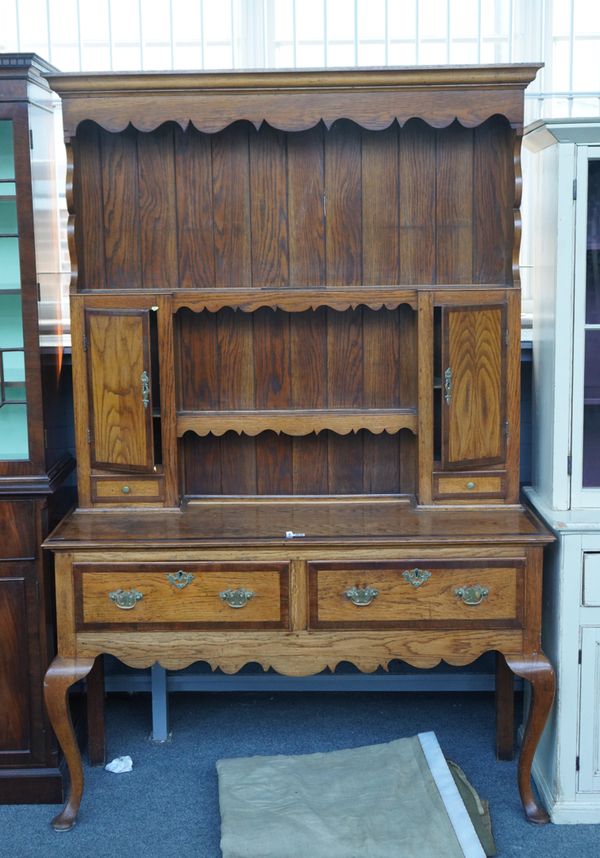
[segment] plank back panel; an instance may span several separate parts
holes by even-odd
[[[362,264],[362,222],[361,129],[350,121],[340,120],[333,125],[325,139],[325,196],[326,218],[326,286],[360,285],[363,279]]]
[[[285,287],[289,282],[288,239],[287,162],[286,135],[264,125],[259,132],[249,133],[250,202],[252,279],[252,285],[258,288]]]
[[[406,124],[400,133],[399,164],[399,184],[400,206],[399,216],[400,282],[409,285],[435,283],[435,232],[436,214],[435,201],[436,197],[435,176],[436,150],[436,135],[434,130],[418,119]]]
[[[261,309],[251,314],[225,309],[215,314],[207,312],[193,313],[185,308],[177,313],[178,411],[243,409],[334,408],[403,408],[416,406],[416,374],[410,358],[416,342],[416,314],[405,304],[396,310],[373,310],[363,307],[342,312],[326,308],[298,313]]]
[[[252,268],[251,259],[250,197],[248,136],[250,126],[246,123],[237,123],[214,136],[212,143],[215,278],[217,287],[235,287],[250,285]]]
[[[291,404],[291,365],[290,342],[290,323],[293,317],[282,312],[264,308],[252,313],[255,381],[255,407],[260,409],[279,408],[288,408]]]
[[[79,167],[74,176],[74,191],[76,218],[76,234],[79,288],[101,289],[106,287],[104,232],[104,193],[102,183],[102,166],[100,144],[100,132],[98,126],[90,122],[83,122],[76,143],[76,159]]]
[[[513,133],[506,119],[496,116],[472,130],[457,124],[437,131],[418,119],[380,131],[367,131],[347,120],[339,120],[328,130],[321,124],[300,133],[283,133],[263,124],[258,131],[248,122],[237,122],[214,135],[167,124],[148,134],[130,129],[117,134],[106,132],[89,122],[83,123],[77,137],[76,238],[80,250],[80,288],[212,288],[253,286],[259,288],[482,283],[511,283],[514,188]]]
[[[395,122],[389,129],[381,132],[362,131],[362,171],[362,231],[363,283],[367,285],[400,284],[399,227],[399,128]]]
[[[515,182],[513,158],[511,153],[514,139],[514,132],[503,118],[496,116],[474,130],[473,176],[474,190],[474,208],[473,241],[474,260],[473,281],[481,283],[512,283],[512,259],[506,248],[512,247],[514,227],[512,207],[515,194]]]
[[[138,140],[140,248],[143,284],[146,289],[175,289],[179,286],[174,149],[172,125],[164,125],[152,134],[140,134]]]
[[[178,242],[179,288],[210,288],[215,286],[215,258],[213,190],[212,142],[209,135],[199,133],[192,127],[185,132],[177,125],[174,132]]]
[[[112,134],[101,130],[102,183],[104,199],[103,211],[104,217],[104,250],[106,265],[106,283],[109,288],[143,288],[140,239],[138,161],[137,134],[132,128],[120,134]]]
[[[413,445],[412,433],[403,431],[393,435],[374,435],[362,430],[343,436],[328,431],[295,438],[266,431],[252,438],[229,431],[220,437],[211,436],[199,437],[189,432],[180,440],[180,448],[185,496],[224,495],[279,495],[399,494],[410,491],[412,475],[407,473],[405,484],[401,471],[404,444]]]
[[[473,132],[455,123],[450,127],[437,132],[436,161],[436,282],[442,284],[447,283],[466,284],[473,280]]]
[[[288,209],[289,273],[290,285],[320,287],[326,283],[325,264],[324,170],[324,127],[320,125],[313,129],[287,136],[288,167],[287,171],[288,193]]]

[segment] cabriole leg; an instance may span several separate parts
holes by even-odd
[[[540,653],[529,657],[525,655],[513,657],[507,656],[506,661],[512,672],[531,683],[532,696],[519,760],[518,775],[519,790],[527,819],[532,823],[541,824],[549,822],[549,815],[535,800],[531,785],[531,768],[536,748],[547,719],[555,695],[555,676],[553,668],[545,656]]]
[[[47,670],[44,681],[44,697],[49,718],[65,758],[69,772],[70,784],[66,803],[61,812],[53,819],[51,824],[55,830],[62,831],[72,828],[75,824],[83,790],[83,770],[80,753],[74,731],[68,703],[68,690],[73,684],[87,675],[94,665],[94,658],[78,659],[63,658],[57,656]]]

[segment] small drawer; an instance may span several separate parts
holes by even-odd
[[[481,626],[514,628],[522,625],[523,560],[421,560],[398,562],[370,562],[339,565],[333,562],[309,562],[310,624],[312,628],[391,628],[414,627],[460,628]]]
[[[233,563],[185,562],[176,563],[125,563],[104,565],[94,564],[74,564],[77,621],[79,628],[139,626],[159,628],[190,626],[205,628],[285,628],[288,624],[289,563]]]
[[[11,559],[33,559],[36,555],[36,545],[35,528],[36,520],[34,503],[30,501],[10,501],[0,500],[0,560]]]
[[[143,478],[137,477],[130,479],[126,476],[117,478],[92,477],[92,498],[94,502],[111,503],[125,503],[159,501],[163,498],[163,479],[158,477]]]
[[[586,606],[600,606],[600,553],[589,552],[584,554],[583,594],[583,604]]]
[[[505,492],[505,476],[503,472],[494,474],[481,474],[477,473],[469,474],[434,474],[434,497],[439,498],[460,498],[475,497],[479,499],[484,498],[502,498]]]

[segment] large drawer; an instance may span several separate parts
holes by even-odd
[[[288,626],[289,563],[196,562],[74,564],[74,579],[77,626],[81,628],[140,626],[158,628],[188,626],[206,628],[284,628]]]
[[[460,559],[428,560],[417,561],[369,562],[359,563],[309,562],[310,624],[311,628],[401,628],[406,627],[467,628],[518,627],[522,624],[523,580],[525,561],[521,559],[485,560]]]

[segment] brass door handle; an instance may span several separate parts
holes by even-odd
[[[452,395],[452,385],[453,375],[451,367],[448,367],[444,373],[444,394],[445,400],[448,405],[451,403]]]
[[[123,610],[130,610],[134,608],[138,602],[143,598],[143,594],[135,589],[127,590],[118,589],[118,590],[109,593],[109,599],[113,601],[117,607]]]
[[[140,376],[141,386],[142,400],[144,408],[148,408],[150,401],[150,392],[149,375],[145,369]]]
[[[345,591],[343,595],[355,605],[359,607],[366,606],[372,603],[373,601],[379,594],[378,590],[369,586],[360,587],[354,586]]]

